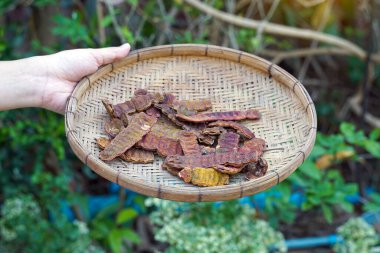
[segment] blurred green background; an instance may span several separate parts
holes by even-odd
[[[309,236],[317,236],[339,233],[346,241],[332,247],[319,247],[316,252],[374,252],[378,243],[376,226],[371,226],[358,217],[367,212],[377,213],[380,209],[379,183],[380,179],[380,110],[380,65],[380,1],[328,0],[222,0],[204,1],[208,6],[238,19],[263,21],[257,30],[227,23],[205,13],[183,0],[166,1],[108,0],[89,1],[69,0],[53,1],[49,0],[21,1],[0,0],[0,60],[11,60],[76,48],[112,46],[127,42],[135,49],[158,45],[178,43],[202,43],[219,45],[239,49],[272,60],[301,80],[315,102],[318,115],[318,134],[315,147],[308,159],[288,180],[258,196],[219,204],[187,204],[149,199],[111,184],[95,174],[75,157],[65,138],[63,116],[40,109],[24,109],[0,112],[0,252],[153,252],[158,251],[177,252],[287,252],[286,239]],[[267,22],[300,29],[309,29],[353,43],[362,49],[364,56],[358,56],[339,44],[319,42],[312,36],[302,39],[297,36],[282,36],[262,31]]]

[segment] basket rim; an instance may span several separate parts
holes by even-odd
[[[78,158],[96,173],[112,182],[139,193],[150,196],[177,201],[195,202],[204,201],[219,201],[239,198],[257,193],[273,186],[282,181],[294,172],[305,160],[313,148],[316,136],[317,126],[317,117],[315,107],[313,102],[305,88],[296,78],[280,67],[258,56],[241,51],[224,47],[205,44],[173,44],[145,48],[132,51],[128,56],[116,62],[101,66],[96,72],[83,78],[76,85],[66,104],[65,115],[65,128],[66,136],[71,147]],[[307,139],[301,150],[297,151],[297,155],[289,162],[284,166],[276,170],[271,170],[264,176],[257,179],[230,185],[209,187],[195,187],[191,188],[179,186],[170,186],[162,185],[156,182],[148,182],[141,179],[129,177],[120,171],[117,171],[84,148],[76,135],[74,116],[77,111],[78,95],[91,88],[91,84],[104,75],[120,68],[146,59],[162,57],[181,56],[181,55],[192,56],[202,56],[225,59],[257,69],[278,81],[281,85],[285,85],[292,90],[297,98],[305,108],[310,125],[309,132]]]

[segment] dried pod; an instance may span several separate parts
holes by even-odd
[[[265,140],[264,140],[260,138],[254,138],[250,140],[244,142],[243,146],[239,148],[239,151],[249,151],[249,150],[258,152],[258,153],[260,157],[263,153],[264,147],[265,149],[266,144]]]
[[[218,139],[218,143],[216,147],[216,152],[226,152],[235,151],[238,149],[239,139],[239,135],[235,133],[231,132],[225,132],[220,135]]]
[[[125,101],[124,103],[120,103],[112,106],[114,111],[114,116],[120,118],[123,113],[128,114],[126,115],[131,114],[136,112],[136,110],[135,106],[133,102],[129,100],[130,101]]]
[[[215,167],[218,165],[223,165],[235,167],[243,167],[248,164],[257,161],[259,157],[255,151],[243,151],[241,152],[234,151],[230,152],[218,153],[213,153],[205,155],[194,155],[182,156],[178,155],[172,156],[168,156],[165,160],[162,166],[165,168],[169,167],[174,169],[193,168],[197,167],[210,168]]]
[[[105,131],[109,136],[113,138],[124,128],[124,124],[123,124],[122,120],[121,120],[117,118],[111,118],[111,119],[106,121],[104,126],[105,130]]]
[[[196,134],[190,131],[182,131],[180,135],[180,139],[179,140],[184,154],[187,155],[199,155],[201,154],[201,150],[197,140],[197,138]]]
[[[199,112],[208,110],[212,108],[212,104],[210,100],[206,99],[201,99],[197,100],[178,100],[173,102],[174,108],[177,106],[181,106],[186,108],[189,110],[193,111],[197,111]]]
[[[254,133],[249,130],[248,128],[243,125],[233,121],[217,121],[209,124],[209,126],[214,127],[225,127],[234,129],[237,133],[246,138],[251,139],[255,137]]]
[[[170,93],[164,93],[164,98],[162,103],[164,104],[171,105],[172,105],[176,98],[174,94]]]
[[[154,132],[158,137],[164,136],[172,139],[179,140],[179,137],[182,130],[180,129],[174,124],[166,117],[160,117],[154,126],[152,127],[151,132]]]
[[[232,175],[236,174],[242,171],[243,167],[234,167],[221,165],[217,165],[214,169],[220,172],[225,174]]]
[[[252,110],[242,111],[238,111],[216,112],[211,112],[198,114],[190,116],[183,115],[179,114],[176,115],[176,117],[182,120],[190,122],[207,122],[221,120],[234,120],[255,119],[259,119],[260,115],[258,111],[256,110],[250,109]]]
[[[159,118],[161,115],[160,111],[156,108],[155,107],[151,107],[146,110],[146,114],[150,115],[151,116],[155,116],[153,117]]]
[[[181,146],[178,140],[174,140],[169,138],[164,137],[160,137],[159,140],[157,147],[157,152],[160,156],[165,157],[172,155],[181,155],[183,154]]]
[[[97,146],[98,144],[99,148],[103,149],[107,146],[108,146],[111,141],[110,139],[103,137],[98,137],[100,138],[96,138]]]
[[[149,92],[145,89],[137,89],[134,93],[135,96],[143,95],[147,95],[148,93]]]
[[[147,115],[144,113],[138,113],[133,119],[128,126],[121,131],[111,142],[98,156],[103,160],[111,160],[116,157],[123,153],[134,145],[140,140],[141,140],[144,135],[148,133],[151,128],[156,122],[157,118]]]
[[[153,100],[150,94],[146,94],[148,95],[139,95],[132,98],[131,100],[134,105],[135,108],[137,112],[145,111],[147,109],[152,105]]]
[[[103,104],[107,112],[111,118],[115,117],[114,112],[114,110],[112,104],[109,100],[105,99],[103,101],[102,99],[102,104]]]
[[[126,161],[134,163],[145,163],[143,164],[149,163],[153,163],[154,159],[154,153],[146,150],[132,148],[128,150],[123,154],[119,156]]]
[[[180,121],[176,118],[176,113],[175,111],[170,105],[166,104],[155,104],[154,106],[158,109],[165,115],[176,125],[181,127],[184,126],[184,123]]]
[[[216,138],[215,136],[205,135],[200,134],[199,136],[198,134],[198,141],[203,144],[210,146],[214,144]]]
[[[222,127],[208,127],[206,128],[205,128],[200,132],[204,135],[219,135],[224,132],[226,132],[226,130]]]
[[[229,176],[225,174],[219,172],[211,168],[202,168],[199,167],[195,168],[186,168],[182,170],[177,175],[187,183],[192,183],[193,185],[206,187],[207,186],[219,186],[224,185],[229,183]]]
[[[173,109],[177,112],[175,113],[188,116],[194,115],[198,113],[197,111],[189,109],[186,107],[182,105],[173,105]]]
[[[249,164],[246,169],[248,170],[245,176],[247,180],[250,180],[258,178],[264,176],[266,173],[268,168],[268,164],[266,160],[262,158],[258,158],[260,159],[255,163]]]
[[[150,97],[151,97],[152,101],[153,104],[162,103],[163,103],[163,102],[165,99],[164,95],[160,94],[162,93],[157,93],[158,92],[154,93],[149,93]]]
[[[215,151],[217,150],[213,147],[205,146],[201,146],[201,151],[202,155],[213,153],[217,152]]]

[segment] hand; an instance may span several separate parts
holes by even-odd
[[[72,92],[76,83],[85,76],[95,72],[101,65],[108,64],[126,56],[129,52],[130,48],[130,44],[125,44],[119,47],[114,47],[98,49],[80,49],[64,51],[48,56],[43,61],[46,70],[45,74],[47,78],[43,88],[41,90],[41,107],[63,114],[64,112],[67,99]]]
[[[102,65],[107,64],[122,58],[128,55],[130,48],[130,44],[125,44],[119,47],[113,47],[97,49],[81,49],[69,50],[46,56],[38,56],[20,60],[4,62],[0,62],[0,111],[5,110],[26,107],[42,107],[55,112],[63,114],[64,112],[67,100],[74,88],[75,84],[85,76],[93,73]]]

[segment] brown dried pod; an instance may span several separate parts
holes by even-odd
[[[176,117],[182,120],[192,122],[207,122],[221,120],[234,120],[255,119],[259,119],[260,115],[258,111],[253,109],[245,111],[238,111],[216,112],[211,112],[198,114],[190,116],[183,115],[179,114],[176,115]]]
[[[134,145],[140,140],[141,140],[144,135],[148,133],[151,128],[156,122],[157,118],[148,115],[142,112],[137,114],[129,124],[128,127],[124,128],[98,156],[103,160],[111,160],[116,157],[123,153]]]
[[[176,125],[181,127],[184,126],[184,123],[180,121],[176,118],[176,113],[175,111],[170,105],[166,104],[155,104],[154,106],[158,109],[165,115]]]
[[[247,180],[250,180],[258,178],[264,176],[266,173],[268,168],[268,164],[266,160],[262,158],[258,158],[260,159],[255,163],[250,164],[246,166],[248,171],[245,176]]]
[[[177,112],[175,113],[188,116],[194,115],[198,113],[197,111],[189,109],[186,107],[182,105],[173,105],[173,109]]]
[[[165,160],[163,164],[163,168],[169,167],[174,169],[193,168],[197,167],[210,168],[215,167],[218,165],[223,165],[235,167],[243,167],[248,164],[257,161],[259,157],[255,151],[245,151],[241,152],[234,151],[230,152],[218,153],[213,153],[205,155],[194,155],[182,156],[178,155],[172,156],[168,156]]]
[[[155,107],[151,107],[146,110],[146,114],[150,115],[151,116],[155,116],[153,117],[159,118],[161,115],[160,111],[156,108]]]
[[[265,149],[266,144],[265,140],[264,140],[260,138],[254,138],[252,139],[244,142],[244,143],[239,149],[239,151],[249,151],[249,150],[258,152],[258,153],[260,157],[263,153],[264,147]]]
[[[185,168],[178,173],[178,176],[182,179],[187,183],[192,183],[193,185],[206,187],[209,186],[219,186],[224,185],[229,183],[229,176],[225,174],[221,173],[217,171],[212,168]]]
[[[217,152],[215,151],[217,150],[213,147],[205,146],[201,146],[201,151],[202,155],[213,153]]]
[[[205,135],[199,134],[198,137],[198,141],[203,144],[210,146],[212,146],[214,143],[216,138],[215,136]]]
[[[149,93],[148,96],[149,94],[152,100],[152,103],[155,104],[159,103],[163,103],[164,99],[165,99],[164,95],[160,94],[162,93],[154,92],[156,93]]]
[[[159,140],[157,147],[157,152],[159,156],[166,157],[172,155],[183,155],[182,149],[180,144],[178,140],[174,140],[169,138],[164,137],[160,137]]]
[[[108,146],[111,141],[109,138],[103,137],[98,137],[100,138],[96,138],[97,146],[98,144],[99,148],[103,149],[107,146]]]
[[[134,163],[144,163],[144,164],[148,163],[152,163],[154,160],[154,156],[153,152],[152,152],[145,150],[133,148],[130,149],[125,152],[125,153],[120,156],[123,160]]]
[[[106,121],[104,127],[105,131],[109,136],[113,138],[124,128],[124,124],[123,124],[122,120],[121,120],[117,118],[111,118],[111,119]]]
[[[208,110],[212,108],[212,104],[210,100],[206,99],[200,99],[198,100],[178,100],[173,102],[174,108],[177,106],[181,106],[187,108],[188,110],[197,111],[199,112]]]
[[[137,89],[134,93],[135,96],[143,95],[147,95],[148,93],[149,92],[145,89]]]
[[[184,154],[187,155],[199,155],[201,154],[201,150],[197,140],[197,138],[196,134],[190,131],[182,131],[180,135],[180,139],[179,140]]]
[[[151,95],[149,94],[145,95],[139,95],[132,98],[131,100],[135,107],[137,112],[145,111],[147,109],[152,105],[153,99]]]
[[[115,117],[114,112],[114,110],[112,104],[109,100],[105,99],[103,101],[102,99],[102,104],[103,104],[107,112],[111,118]]]
[[[166,117],[160,117],[154,126],[152,127],[151,132],[153,132],[158,136],[164,136],[172,139],[179,140],[180,134],[182,130],[176,126],[173,122]]]
[[[134,104],[132,101],[128,100],[123,103],[120,103],[112,106],[112,107],[114,111],[114,116],[120,118],[123,113],[128,114],[126,115],[131,114],[136,112],[136,109]]]
[[[219,135],[224,132],[226,132],[226,130],[222,127],[208,127],[206,128],[205,128],[200,132],[204,135]]]
[[[174,104],[173,103],[176,99],[175,95],[171,93],[164,93],[164,98],[162,103],[165,104],[170,105]]]
[[[238,168],[230,166],[218,165],[214,168],[214,169],[222,173],[229,175],[233,175],[238,173],[242,171],[243,167],[238,167]]]
[[[222,127],[231,128],[235,130],[236,130],[237,133],[246,138],[251,139],[255,137],[254,133],[249,130],[248,128],[243,125],[233,121],[218,121],[210,123],[209,124],[208,126],[215,127]]]
[[[224,152],[237,151],[239,142],[239,137],[241,137],[237,134],[232,132],[227,132],[220,134],[220,135],[218,139],[218,143],[216,147],[216,152]]]

